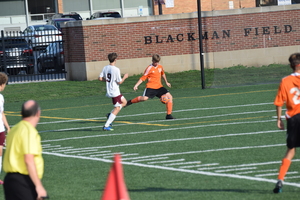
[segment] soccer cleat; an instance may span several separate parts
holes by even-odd
[[[106,115],[107,119],[108,119],[111,113],[107,113]],[[109,125],[112,126],[112,123]]]
[[[124,106],[126,107],[132,104],[131,100],[128,100],[126,105]]]
[[[103,130],[104,131],[112,131],[115,130],[111,127],[105,127],[104,125]]]
[[[3,185],[4,183],[1,179],[0,181],[0,185]]]
[[[283,184],[281,180],[279,180],[276,184],[274,189],[273,190],[274,193],[281,193],[282,191]]]
[[[170,114],[168,115],[166,115],[166,119],[177,119],[175,118]]]

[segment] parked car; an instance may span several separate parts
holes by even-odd
[[[68,14],[64,14],[60,17],[63,18],[74,18],[76,20],[83,20],[81,16],[79,16],[81,15],[75,12],[72,12]]]
[[[52,43],[38,56],[37,61],[37,68],[40,73],[42,73],[46,72],[46,70],[50,69],[60,72],[65,70],[64,55],[63,46],[63,42],[61,41],[57,41],[59,42],[54,42]]]
[[[53,18],[51,19],[62,18],[74,18],[76,20],[83,20],[81,16],[76,12],[71,12],[67,14],[57,13],[51,17]]]
[[[21,33],[25,38],[29,45],[31,47],[34,49],[37,47],[46,47],[51,43],[56,41],[60,41],[62,40],[62,36],[61,33],[55,26],[51,25],[31,25],[33,26],[29,26],[22,32]]]
[[[90,18],[87,18],[87,20],[103,19],[117,18],[121,18],[121,16],[119,12],[113,11],[104,12],[98,11],[100,12],[94,12],[96,13],[92,14]]]
[[[60,32],[61,30],[61,23],[69,21],[76,21],[76,19],[72,18],[57,18],[47,21],[47,24],[54,25]]]
[[[34,72],[34,65],[33,50],[29,46],[24,38],[16,37],[6,37],[4,38],[0,38],[0,63],[1,71],[5,73],[5,66],[7,70],[8,71],[6,71],[8,75],[16,75],[20,73],[21,72],[28,74],[33,74]]]

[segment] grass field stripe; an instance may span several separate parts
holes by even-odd
[[[241,171],[253,169],[257,169],[257,167],[246,167],[242,168],[237,168],[222,170],[215,170],[215,172],[219,173],[226,172],[237,171]]]
[[[164,163],[177,162],[183,161],[186,159],[178,159],[176,160],[172,160],[160,161],[148,162],[148,164],[155,164],[160,163]]]
[[[136,156],[140,154],[136,153],[133,153],[131,154],[122,154],[122,157],[132,156]],[[115,156],[113,155],[109,156],[105,156],[102,158],[111,158]]]
[[[41,142],[48,142],[61,141],[79,139],[89,138],[100,137],[109,137],[113,136],[130,135],[140,134],[149,133],[153,133],[165,131],[171,131],[184,129],[197,128],[207,127],[216,126],[222,126],[231,125],[242,124],[261,123],[270,122],[274,122],[274,119],[271,120],[255,121],[242,122],[238,122],[226,123],[216,124],[200,125],[196,126],[182,127],[165,129],[161,129],[149,131],[145,131],[133,132],[125,133],[109,134],[97,135],[83,136],[77,137],[65,138],[50,140],[44,140]],[[39,131],[39,133],[52,132],[57,132],[75,130],[86,129],[91,128],[96,128],[93,126],[94,127],[75,128],[67,129],[51,130],[43,131]],[[284,132],[282,129],[281,132]],[[99,126],[97,127],[101,127],[103,126]]]
[[[250,104],[239,105],[229,106],[216,107],[206,108],[195,108],[191,109],[177,110],[172,111],[174,112],[185,112],[192,111],[205,110],[222,109],[230,108],[243,107],[253,106],[266,105],[273,104],[273,102],[269,103],[266,103]],[[156,114],[161,114],[166,112],[152,112],[150,113],[144,113],[129,115],[118,115],[118,118],[128,117],[137,116],[149,115]],[[79,119],[76,119],[68,118],[69,120],[64,121],[46,122],[39,122],[39,124],[56,123],[61,123],[68,122],[79,121]],[[106,117],[100,117],[98,118],[91,118],[85,119],[85,121],[94,120],[98,121],[96,120],[102,119],[106,120]],[[53,117],[51,118],[55,119],[55,117]],[[18,116],[20,116],[19,114]]]
[[[148,168],[155,169],[160,169],[164,170],[181,172],[185,173],[198,174],[209,176],[223,177],[240,179],[258,181],[263,182],[276,183],[277,181],[278,180],[256,177],[244,176],[233,174],[226,174],[216,173],[204,171],[191,170],[176,168],[162,166],[150,165],[139,163],[126,162],[122,161],[121,163],[125,165],[135,166]],[[81,156],[67,155],[55,153],[43,152],[43,154],[56,156],[59,157],[70,158],[74,158],[86,160],[100,161],[103,162],[110,163],[114,162],[112,160],[97,158],[85,157]],[[285,185],[288,185],[300,188],[300,184],[298,183],[284,182]]]
[[[144,158],[158,156],[167,156],[182,155],[193,154],[197,154],[211,152],[225,151],[240,150],[252,149],[261,148],[268,148],[273,147],[284,146],[287,144],[274,144],[270,145],[266,145],[256,146],[251,146],[235,147],[231,147],[216,149],[203,150],[195,151],[180,152],[174,153],[169,153],[153,155],[140,157],[130,158],[126,158],[122,160],[130,160]],[[202,169],[204,168],[200,169],[198,170],[204,170]],[[213,169],[211,168],[206,168],[209,169]],[[247,166],[249,166],[248,164]],[[216,168],[218,168],[217,166]]]
[[[225,137],[242,136],[247,135],[264,134],[271,133],[282,132],[282,130],[276,130],[274,131],[267,131],[251,132],[245,133],[227,134],[221,135],[205,136],[199,137],[185,138],[171,139],[165,140],[151,141],[134,143],[130,143],[113,145],[104,146],[94,147],[88,147],[80,148],[65,150],[59,150],[56,152],[63,152],[75,150],[81,150],[93,148],[100,148],[98,149],[105,148],[111,148],[115,147],[128,146],[141,145],[159,143],[171,142],[184,141],[191,140],[208,139]]]
[[[278,176],[278,171],[277,173],[272,173],[262,174],[254,175],[257,177],[272,176]],[[296,171],[293,171],[285,173],[288,175],[291,174],[298,174],[298,172]]]
[[[89,152],[87,153],[81,153],[76,155],[87,155],[95,153],[93,152]],[[107,153],[112,151],[99,151],[101,152],[96,152],[99,153]],[[94,149],[94,151],[98,151],[98,149]]]
[[[210,163],[206,164],[196,165],[185,166],[181,166],[178,168],[188,169],[189,168],[193,168],[207,166],[212,166],[219,165],[219,163]]]

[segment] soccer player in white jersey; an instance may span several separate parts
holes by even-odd
[[[113,101],[114,108],[111,112],[111,113],[107,114],[107,120],[103,128],[104,131],[113,131],[113,129],[111,125],[122,108],[123,107],[127,104],[127,100],[125,98],[120,92],[119,85],[123,83],[128,77],[128,76],[127,72],[121,79],[120,69],[119,68],[115,66],[117,59],[117,53],[112,53],[108,54],[108,59],[110,63],[109,65],[105,66],[99,76],[98,80],[101,81],[106,82],[106,92],[107,90],[106,96],[112,98],[112,103]]]
[[[3,147],[5,143],[6,136],[6,132],[9,132],[10,131],[10,127],[4,114],[4,98],[2,94],[0,94],[0,172],[1,174],[2,166],[2,161]],[[0,92],[2,92],[5,88],[8,80],[8,76],[4,73],[0,72]],[[1,179],[0,182],[1,186],[3,183],[3,182]],[[5,130],[6,127],[6,131]]]

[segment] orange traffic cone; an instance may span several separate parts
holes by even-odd
[[[130,200],[127,189],[125,183],[124,179],[122,166],[121,161],[121,156],[118,154],[116,154],[114,158],[114,162],[111,167],[106,184],[104,191],[102,195],[102,200]]]

